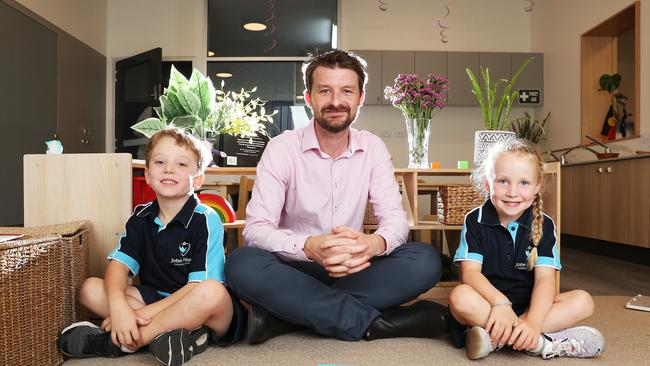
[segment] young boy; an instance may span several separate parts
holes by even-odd
[[[104,278],[88,278],[81,287],[80,303],[104,319],[101,328],[89,322],[81,322],[70,325],[61,332],[58,341],[59,350],[66,355],[75,358],[102,356],[116,357],[132,352],[147,344],[151,353],[161,362],[167,365],[179,365],[207,349],[211,337],[216,344],[229,345],[240,339],[243,333],[244,313],[239,302],[231,297],[224,283],[223,226],[216,212],[201,203],[193,192],[202,185],[209,154],[203,151],[200,141],[178,129],[168,128],[153,135],[147,145],[145,160],[145,180],[156,193],[156,200],[148,204],[137,206],[126,224],[126,229],[117,246],[108,256],[109,261]],[[139,275],[141,286],[128,286],[129,275]]]

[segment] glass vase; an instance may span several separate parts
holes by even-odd
[[[429,169],[428,152],[429,138],[431,122],[431,119],[423,118],[414,118],[416,119],[406,118],[405,121],[407,130],[409,150],[409,163],[408,168],[423,169]]]

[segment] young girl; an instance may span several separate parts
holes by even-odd
[[[487,158],[471,176],[478,189],[490,196],[483,205],[472,210],[466,215],[459,247],[453,260],[460,263],[462,284],[456,287],[450,295],[450,309],[453,316],[451,333],[454,345],[460,348],[464,342],[469,359],[479,359],[506,345],[546,359],[557,356],[592,357],[604,352],[605,342],[599,330],[584,326],[568,328],[590,316],[594,310],[593,300],[587,292],[579,289],[556,295],[556,271],[561,270],[557,233],[552,218],[542,212],[543,161],[535,148],[521,139],[513,142],[496,144],[490,151]]]

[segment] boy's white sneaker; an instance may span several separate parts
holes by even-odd
[[[605,348],[605,340],[601,332],[594,328],[586,326],[579,326],[552,333],[542,334],[545,339],[541,354],[544,359],[549,359],[555,357],[576,357],[583,358],[594,357],[604,352]]]
[[[465,346],[468,358],[474,360],[482,358],[493,352],[496,348],[492,343],[489,333],[483,328],[478,326],[474,326],[466,332],[466,342]]]

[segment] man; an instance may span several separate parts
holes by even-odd
[[[333,51],[316,57],[303,67],[306,90],[304,95],[315,116],[309,125],[277,136],[269,142],[257,167],[257,176],[251,199],[247,207],[246,226],[243,233],[247,245],[233,252],[226,262],[226,276],[231,286],[241,299],[251,304],[248,323],[248,342],[254,344],[299,327],[309,327],[319,334],[346,340],[373,339],[402,336],[435,337],[448,329],[446,309],[435,303],[422,301],[407,307],[399,307],[435,285],[441,274],[440,256],[431,246],[419,243],[405,243],[409,231],[389,152],[381,139],[367,132],[350,128],[363,101],[366,78],[365,62],[353,54],[343,51]],[[361,232],[367,200],[371,203],[378,218],[379,228],[372,235]]]

